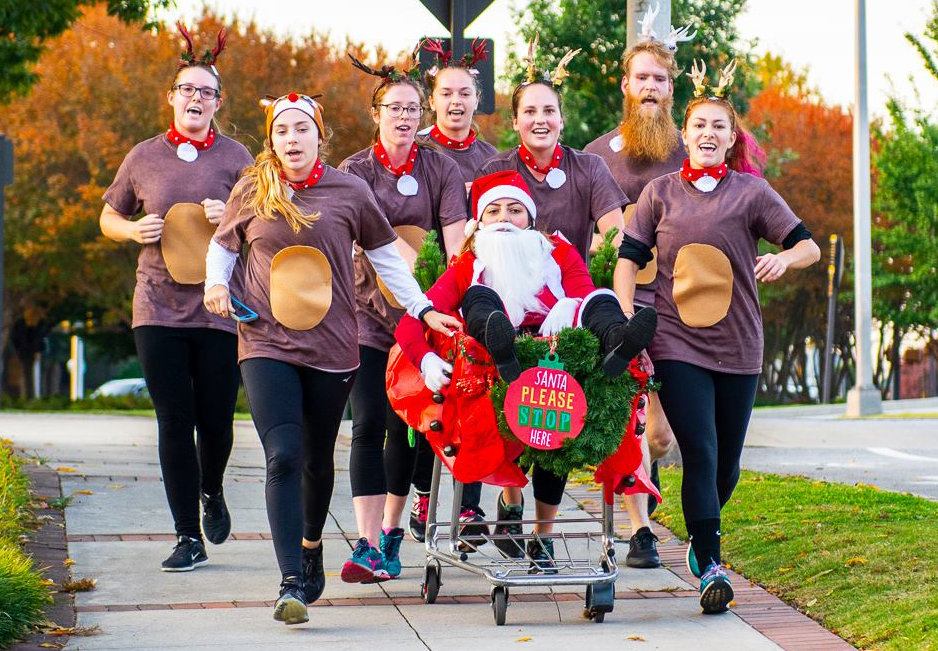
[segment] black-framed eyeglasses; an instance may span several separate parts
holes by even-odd
[[[183,97],[193,97],[198,90],[201,98],[205,100],[210,100],[220,98],[220,93],[217,89],[209,87],[199,87],[189,84],[176,84],[172,86],[172,90],[178,90]]]
[[[380,104],[377,106],[386,108],[387,114],[392,118],[400,118],[406,110],[407,117],[414,119],[419,118],[422,114],[424,110],[422,106],[409,106],[405,107],[399,104]]]

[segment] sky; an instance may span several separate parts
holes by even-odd
[[[781,56],[799,69],[807,68],[809,85],[817,88],[829,104],[852,105],[854,90],[854,0],[748,0],[747,8],[736,23],[743,39],[757,40],[756,53],[768,51]],[[356,41],[383,44],[391,52],[410,49],[419,37],[425,35],[445,36],[446,32],[419,0],[346,0],[338,3],[333,0],[176,0],[178,6],[167,13],[166,18],[192,18],[206,4],[225,16],[234,15],[243,19],[255,18],[259,24],[282,34],[303,35],[312,29],[328,33],[340,43],[348,34]],[[866,0],[867,18],[869,103],[872,115],[883,115],[890,94],[932,111],[938,106],[938,82],[924,71],[917,53],[904,38],[905,31],[922,35],[933,0]],[[513,29],[512,6],[525,6],[525,0],[495,0],[466,31],[467,36],[483,36],[495,39],[497,60],[503,60],[507,36]],[[909,77],[914,77],[921,96],[916,98]]]

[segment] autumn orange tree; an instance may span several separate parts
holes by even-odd
[[[746,121],[761,137],[770,159],[768,180],[812,232],[823,253],[821,263],[800,271],[791,271],[777,283],[760,285],[766,341],[762,379],[761,396],[767,402],[808,398],[808,375],[812,367],[809,344],[823,347],[826,327],[828,238],[833,232],[844,238],[845,252],[852,252],[852,123],[850,115],[842,108],[825,104],[808,85],[804,74],[793,70],[778,58],[768,55],[760,61],[761,80],[764,89],[752,99]],[[843,291],[837,314],[835,349],[846,363],[835,369],[839,379],[851,372],[852,297],[850,291]],[[849,278],[845,277],[841,290],[849,290]],[[795,386],[797,395],[790,395],[790,386]]]
[[[7,191],[3,349],[19,362],[21,395],[26,391],[31,361],[45,334],[62,319],[85,321],[89,313],[100,328],[128,331],[138,246],[111,242],[100,235],[97,220],[102,207],[101,196],[114,177],[122,158],[135,144],[167,129],[173,115],[165,100],[182,46],[174,28],[167,26],[144,32],[107,15],[105,6],[89,9],[69,30],[47,43],[48,47],[35,68],[40,78],[25,97],[0,109],[0,131],[13,139],[16,153],[15,182]],[[224,103],[218,119],[223,132],[243,142],[256,155],[263,139],[263,114],[256,102],[267,93],[278,95],[297,90],[321,95],[327,127],[333,131],[327,159],[333,164],[370,143],[374,126],[367,111],[375,81],[353,69],[344,55],[348,50],[368,61],[387,60],[384,50],[369,54],[361,43],[333,43],[315,32],[292,42],[249,22],[229,24],[229,46],[219,61]],[[222,22],[209,11],[191,27],[198,48],[213,39]]]

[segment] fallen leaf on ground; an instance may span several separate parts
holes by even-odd
[[[38,645],[39,647],[46,648],[61,648],[65,646],[65,644],[63,643],[55,643],[43,642]]]
[[[75,564],[75,560],[71,558],[66,558],[63,562],[64,565],[69,566]]]
[[[809,582],[813,581],[817,579],[834,571],[833,569],[829,569],[812,576],[805,580],[806,583]]]
[[[61,585],[60,591],[65,592],[83,592],[93,590],[96,585],[96,579],[89,578],[77,579],[79,580],[67,581]]]
[[[62,466],[56,468],[57,473],[58,472],[76,472],[78,471],[74,468]]]
[[[55,626],[42,632],[49,636],[89,636],[98,634],[100,631],[98,624],[91,626],[59,627]]]
[[[516,640],[518,642],[525,642],[530,641],[533,639],[530,637],[521,637]]]
[[[72,495],[90,495],[94,494],[93,491],[89,490],[77,490],[72,492]]]
[[[792,567],[784,567],[782,568],[778,568],[777,572],[783,573],[791,571],[794,568]]]
[[[734,607],[738,604],[737,603],[735,600],[731,600],[728,604],[728,606],[733,607]]]
[[[639,636],[629,636],[627,639],[634,641],[639,641],[644,642],[645,640],[643,637]]]
[[[854,557],[849,559],[845,562],[845,566],[849,567],[862,564],[865,564],[869,561],[863,557]]]
[[[816,604],[818,599],[814,598],[810,600],[805,604],[806,607],[810,607]]]
[[[107,485],[108,488],[117,489],[123,488],[126,486],[125,485],[117,483],[113,483]]]

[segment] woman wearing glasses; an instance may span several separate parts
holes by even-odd
[[[393,333],[404,311],[389,303],[376,282],[375,272],[363,255],[356,255],[356,310],[359,326],[360,366],[351,395],[353,430],[350,470],[353,501],[360,537],[357,547],[343,569],[341,578],[348,582],[373,582],[395,577],[402,571],[398,552],[404,533],[400,523],[410,489],[417,447],[411,447],[406,424],[389,408],[384,383],[389,351],[395,342]],[[466,196],[461,171],[448,156],[414,140],[426,102],[417,69],[402,72],[388,66],[377,72],[355,61],[356,67],[382,78],[372,97],[371,115],[376,125],[374,144],[346,159],[339,168],[363,179],[371,188],[392,226],[411,240],[410,247],[398,238],[399,248],[405,260],[413,268],[422,231],[435,230],[448,258],[459,253],[466,219]]]
[[[189,48],[183,54],[166,102],[174,109],[169,130],[136,145],[126,156],[104,197],[105,205],[99,218],[103,235],[118,242],[133,241],[140,245],[133,302],[132,328],[139,358],[158,421],[158,448],[165,489],[178,540],[172,554],[162,563],[162,571],[188,571],[207,561],[202,532],[215,545],[227,539],[231,525],[222,490],[223,478],[232,445],[232,422],[238,387],[236,322],[211,314],[203,308],[201,280],[174,275],[164,256],[163,237],[164,218],[171,207],[181,204],[195,211],[193,228],[220,222],[229,195],[242,170],[253,162],[245,146],[217,132],[213,119],[221,105],[220,78],[213,63],[224,47],[225,31],[219,32],[217,48],[196,60],[186,29],[179,26]],[[237,295],[243,286],[243,268],[238,264],[231,284]],[[204,506],[200,528],[199,502]],[[130,219],[142,211],[143,217]]]

